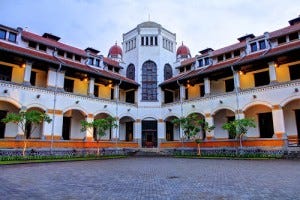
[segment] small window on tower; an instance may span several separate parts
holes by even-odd
[[[144,46],[144,37],[142,37],[141,40],[141,45]]]
[[[157,47],[158,43],[157,36],[155,36],[155,44]]]

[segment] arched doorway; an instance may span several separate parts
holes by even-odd
[[[134,137],[134,119],[128,116],[125,116],[121,118],[119,122],[119,138],[120,140],[129,141],[133,141]]]
[[[214,130],[214,134],[215,138],[222,138],[235,139],[230,135],[229,135],[228,131],[227,131],[222,128],[223,124],[228,122],[236,120],[235,119],[235,114],[232,110],[226,109],[221,109],[217,111],[216,111],[214,115],[213,114],[215,128]]]
[[[165,127],[166,125],[165,130],[166,130],[165,135],[166,140],[169,141],[179,140],[180,138],[180,126],[175,126],[173,122],[171,122],[175,119],[178,119],[178,117],[174,116],[170,116],[165,119]]]
[[[18,133],[18,127],[16,124],[12,123],[4,124],[6,123],[1,122],[2,119],[5,118],[8,113],[18,113],[20,109],[18,108],[14,105],[8,102],[4,101],[0,101],[0,140],[1,139],[8,137],[16,137]]]
[[[93,131],[93,137],[95,141],[100,140],[98,139],[103,140],[111,140],[113,136],[112,129],[107,130],[104,136],[101,136],[101,139],[97,133],[95,129]],[[94,118],[94,120],[107,118],[108,117],[112,117],[109,114],[105,113],[101,113],[97,114]]]
[[[200,119],[204,120],[205,119],[204,115],[200,114],[202,113],[197,113],[195,112],[188,115],[189,116],[193,115],[197,116],[197,120],[198,118],[200,121]],[[200,134],[200,138],[203,140],[206,139],[206,133],[203,129],[205,127],[202,127],[202,130],[199,134]]]
[[[250,128],[248,131],[247,136],[250,137],[270,138],[272,138],[274,134],[273,117],[271,108],[267,107],[266,105],[258,104],[259,105],[254,105],[248,108],[244,111],[245,115],[245,118],[250,118],[254,119],[256,126],[256,128]]]
[[[286,132],[287,135],[289,140],[291,143],[300,145],[300,99],[296,99],[289,102],[283,107],[284,121]]]
[[[26,139],[41,139],[43,136],[43,123],[39,124],[40,125],[34,126],[34,125],[30,123],[26,123],[25,131],[25,135]],[[46,112],[42,109],[37,107],[32,107],[27,110],[28,111],[38,111],[42,113]]]
[[[74,109],[66,111],[63,115],[63,121],[62,134],[62,138],[63,140],[78,139],[83,139],[85,138],[85,134],[82,132],[81,131],[81,121],[85,120],[85,115],[82,111],[75,109]]]
[[[150,148],[153,147],[157,147],[157,120],[156,120],[152,118],[144,118],[146,119],[142,120],[142,147]]]

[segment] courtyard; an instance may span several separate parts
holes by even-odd
[[[231,160],[199,159],[155,158],[132,157],[134,158],[106,160],[75,162],[68,162],[14,165],[6,166],[0,166],[0,180],[2,184],[0,188],[0,199],[10,200],[27,199],[131,199],[194,199],[299,199],[300,193],[300,166],[299,161],[287,160]]]

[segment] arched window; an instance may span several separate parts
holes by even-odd
[[[130,79],[135,80],[135,66],[132,64],[131,64],[127,67],[126,76],[126,77]]]
[[[172,68],[169,64],[165,64],[164,69],[164,80],[166,80],[172,78],[173,74],[172,76]]]
[[[156,64],[152,61],[147,61],[143,64],[142,69],[142,100],[154,101],[157,100],[157,68]]]

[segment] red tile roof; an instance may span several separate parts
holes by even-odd
[[[296,40],[298,41],[291,42],[271,49],[267,49],[263,51],[255,52],[257,53],[252,53],[244,57],[239,57],[235,58],[222,62],[206,67],[202,67],[179,75],[167,80],[160,84],[161,86],[164,85],[174,82],[178,80],[182,80],[197,76],[201,74],[204,74],[212,72],[216,70],[218,70],[231,66],[242,65],[253,61],[259,59],[264,59],[264,58],[284,53],[285,52],[297,49],[300,49],[300,40]]]
[[[278,37],[291,33],[295,32],[300,30],[300,23],[297,24],[283,28],[269,33],[270,38],[274,38]]]
[[[218,49],[214,51],[212,51],[212,56],[215,56],[223,54],[227,52],[228,52],[240,49],[244,47],[246,47],[246,41],[242,41],[244,42],[241,42],[231,45],[228,46],[220,49]]]
[[[10,44],[5,42],[0,41],[0,50],[2,50],[23,55],[40,60],[41,60],[49,62],[56,64],[60,64],[59,63],[58,59],[48,54],[34,50],[18,46],[14,44]],[[83,64],[73,61],[62,58],[59,58],[63,63],[65,66],[79,70],[98,75],[103,77],[110,78],[117,80],[121,80],[135,85],[139,84],[132,80],[115,73],[98,69],[93,68]]]
[[[190,58],[185,60],[181,62],[181,66],[189,65],[190,64],[194,63],[196,61],[196,57],[192,57],[194,58]]]
[[[116,61],[106,57],[103,57],[103,62],[107,64],[115,67],[122,68],[119,64],[120,63]]]
[[[22,31],[22,38],[44,44],[45,45],[58,48],[59,49],[69,52],[86,57],[86,53],[84,50],[67,45],[63,43],[52,40],[30,32],[24,31]]]

